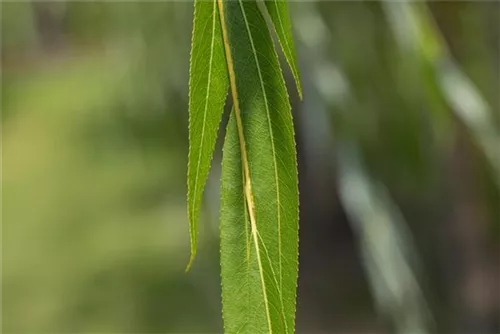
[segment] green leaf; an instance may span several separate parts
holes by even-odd
[[[350,142],[337,138],[337,167],[339,191],[339,196],[351,224],[353,231],[356,235],[368,280],[377,306],[380,312],[391,320],[396,333],[430,333],[433,326],[433,320],[421,287],[419,283],[421,265],[418,252],[410,231],[401,212],[391,198],[384,185],[372,179],[368,174],[363,165],[359,149],[354,142]]]
[[[408,49],[418,55],[428,63],[435,79],[434,86],[438,86],[437,92],[427,92],[429,99],[435,99],[432,93],[436,94],[449,105],[452,112],[471,134],[476,144],[490,165],[494,173],[496,182],[500,187],[500,157],[498,153],[500,149],[500,135],[495,127],[494,112],[475,86],[451,56],[443,37],[433,21],[428,9],[424,3],[385,2],[385,7],[394,34],[402,50]]]
[[[293,333],[294,328],[296,291],[298,267],[298,184],[294,132],[289,101],[277,55],[264,19],[255,1],[227,1],[218,0],[234,107],[228,127],[224,147],[222,170],[221,207],[221,270],[224,326],[227,333]]]
[[[299,71],[298,69],[297,60],[292,33],[292,29],[287,1],[279,0],[265,0],[264,2],[279,40],[282,49],[286,59],[290,67],[295,80],[298,92],[301,99],[302,99],[302,90]]]
[[[228,89],[228,81],[221,30],[219,14],[216,2],[197,0],[195,4],[190,65],[189,102],[189,141],[188,176],[188,213],[190,228],[191,254],[187,270],[189,269],[195,257],[196,253],[199,213],[204,188],[208,174],[217,136],[217,132],[223,110]]]

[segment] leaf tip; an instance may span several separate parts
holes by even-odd
[[[300,101],[304,100],[303,99],[303,90],[301,78],[299,70],[297,66],[297,64],[295,64],[291,61],[287,59],[287,60],[289,63],[294,81],[295,81],[296,87],[299,97]]]
[[[185,271],[187,274],[190,270],[194,262],[196,256],[197,250],[197,223],[195,219],[194,221],[190,215],[191,210],[188,213],[189,218],[190,236],[190,255],[188,263],[185,269]]]
[[[191,254],[187,265],[185,269],[185,273],[188,273],[190,270],[194,262],[196,255],[196,250],[191,250]]]

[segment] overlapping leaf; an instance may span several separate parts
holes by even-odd
[[[196,252],[198,225],[200,205],[217,136],[217,132],[221,117],[228,89],[228,83],[224,52],[218,8],[216,2],[197,0],[195,4],[190,65],[189,102],[189,151],[188,174],[188,213],[190,228],[191,254],[188,269],[193,262]]]
[[[219,5],[234,107],[228,128],[224,148],[222,178],[221,237],[222,290],[224,323],[226,333],[293,333],[294,325],[297,276],[298,234],[298,186],[294,134],[289,101],[277,55],[264,19],[255,1],[219,1]]]
[[[287,1],[281,0],[266,0],[264,2],[279,40],[282,49],[286,59],[290,67],[296,83],[297,88],[300,98],[302,98],[302,88],[301,84],[293,38],[288,5]]]

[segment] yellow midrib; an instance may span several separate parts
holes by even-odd
[[[269,331],[269,333],[272,333],[272,329],[270,313],[263,271],[262,260],[261,262],[257,233],[257,228],[255,216],[255,208],[252,190],[251,187],[251,181],[244,134],[238,95],[236,87],[236,80],[232,56],[227,34],[227,30],[222,0],[217,0],[219,10],[219,14],[221,22],[221,26],[228,70],[230,84],[233,100],[240,146],[241,156],[244,173],[244,190],[246,202],[250,219],[252,233],[260,275],[265,308]]]
[[[239,2],[246,28],[249,38],[259,78],[259,81],[264,99],[269,130],[273,161],[275,184],[276,182],[276,196],[278,235],[278,248],[279,280],[278,291],[282,310],[281,311],[286,332],[288,333],[288,326],[284,312],[284,307],[282,291],[282,256],[281,233],[281,210],[280,194],[278,170],[276,156],[276,151],[274,141],[274,136],[271,123],[271,119],[269,105],[262,75],[262,72],[259,61],[257,57],[257,52],[254,43],[253,38],[247,18],[245,10],[241,1],[241,0]],[[273,276],[276,280],[276,277],[273,272]],[[264,242],[263,245],[265,247]]]

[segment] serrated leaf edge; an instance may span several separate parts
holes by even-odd
[[[209,62],[209,68],[207,88],[205,103],[202,129],[200,145],[201,145],[198,157],[198,161],[193,192],[196,194],[198,189],[198,180],[202,150],[204,141],[203,140],[205,133],[207,110],[208,112],[208,104],[210,92],[210,86],[212,77],[213,57],[214,52],[217,11],[216,3],[214,2],[213,12],[212,27],[211,42]],[[195,218],[195,200],[191,201],[189,181],[188,183],[188,216],[190,232],[190,250],[191,252],[189,261],[186,267],[186,273],[190,270],[196,256],[197,250],[198,217]],[[194,38],[197,27],[196,20],[196,2],[193,18],[193,31],[192,38]],[[189,105],[190,117],[192,117],[191,112],[191,105]],[[192,163],[189,155],[188,160],[188,164]],[[189,93],[191,95],[191,83]],[[192,53],[191,55],[191,62],[192,60]],[[190,81],[191,79],[191,73],[190,74]],[[191,65],[189,70],[191,71]],[[191,126],[191,121],[189,125]],[[188,166],[188,171],[190,170]],[[190,103],[191,99],[189,99]]]
[[[281,38],[278,32],[279,28],[285,36],[285,30],[279,10],[277,10],[277,14],[279,26],[273,21],[269,11],[268,12],[270,18],[271,23],[275,31],[280,45],[282,49],[295,81],[297,90],[300,100],[304,99],[303,98],[303,93],[301,81],[297,63],[293,60],[296,60],[296,54],[294,46],[291,46],[286,38]],[[266,9],[268,6],[267,4],[272,2],[278,9],[278,1],[287,2],[284,0],[262,0],[265,4]]]
[[[236,79],[231,51],[228,39],[227,27],[224,14],[224,5],[222,0],[217,0],[221,25],[227,64],[231,91],[233,97],[233,101],[239,139],[244,176],[244,193],[251,225],[251,232],[256,253],[264,301],[265,309],[269,332],[272,333],[272,327],[269,307],[262,263],[260,256],[258,233],[255,216],[255,207],[252,189],[251,188],[251,182],[248,159],[246,147],[238,95],[236,87]],[[239,2],[244,14],[244,10],[240,0]],[[248,23],[246,23],[248,28]]]

